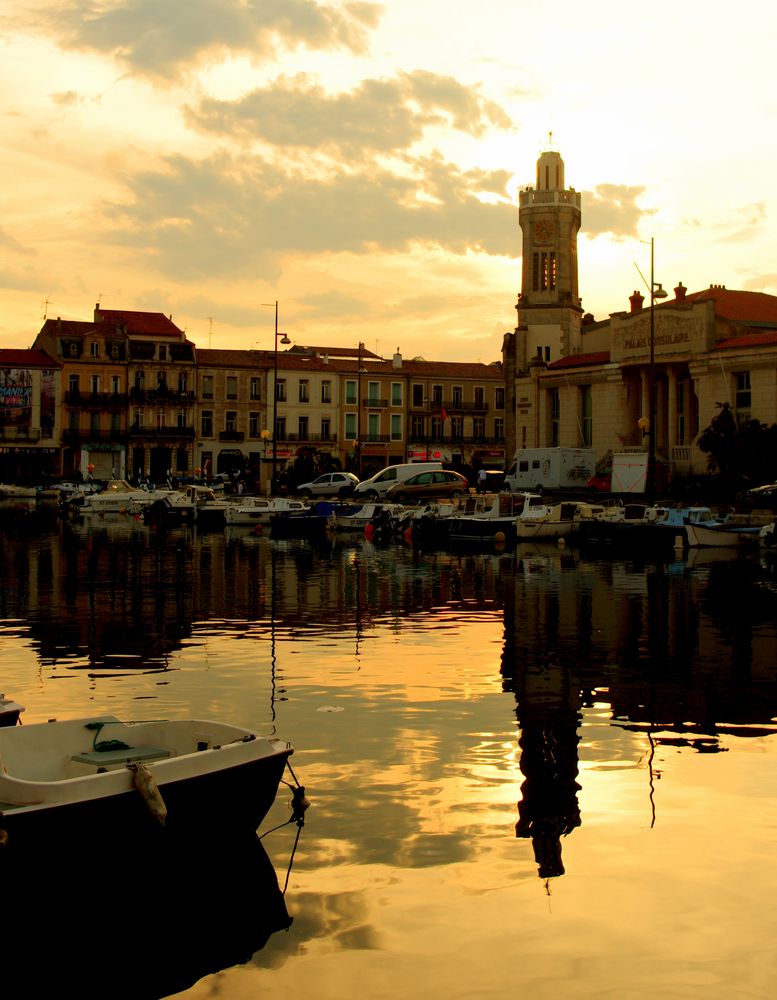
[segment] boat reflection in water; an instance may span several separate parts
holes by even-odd
[[[104,829],[101,849],[69,850],[66,856],[56,843],[21,862],[17,853],[13,864],[5,864],[0,850],[0,881],[4,906],[2,978],[4,996],[51,996],[75,993],[131,1000],[155,1000],[187,989],[202,977],[251,960],[273,934],[292,924],[272,863],[256,833],[242,833],[222,840],[211,828],[205,809],[201,831],[189,844],[159,842],[153,849],[116,849],[110,828]]]

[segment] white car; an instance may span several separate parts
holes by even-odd
[[[360,481],[354,474],[346,472],[332,472],[323,474],[313,481],[302,484],[297,487],[296,493],[303,497],[349,496]]]

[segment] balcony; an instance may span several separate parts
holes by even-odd
[[[131,387],[129,395],[130,402],[137,404],[152,404],[187,405],[195,402],[195,392],[190,390],[179,390],[164,386],[160,386],[153,389],[148,389],[137,387]]]
[[[117,431],[103,430],[96,431],[88,429],[74,429],[69,428],[62,431],[62,443],[69,446],[78,446],[83,444],[97,445],[102,444],[114,444],[119,445],[125,443],[127,438],[127,433],[122,430]]]
[[[243,442],[245,439],[245,432],[234,430],[223,430],[219,432],[219,440],[227,442]]]
[[[39,441],[42,435],[40,429],[28,426],[0,426],[0,441],[5,443],[12,442],[18,442],[33,443]]]
[[[381,399],[373,397],[362,398],[361,404],[363,409],[386,409],[389,405],[389,401],[386,399]]]
[[[302,435],[296,433],[286,433],[279,435],[279,441],[283,441],[289,443],[310,443],[314,444],[323,443],[336,443],[338,439],[336,434],[332,433],[325,435],[318,433],[311,433]]]
[[[136,423],[129,428],[129,435],[136,438],[140,437],[148,439],[193,439],[195,436],[195,428],[192,426],[143,426]]]
[[[127,405],[128,397],[126,393],[101,392],[82,392],[78,390],[65,390],[65,403],[70,406],[87,407],[98,407],[102,409],[123,408]]]

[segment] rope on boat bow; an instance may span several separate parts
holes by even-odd
[[[290,818],[286,821],[266,831],[260,836],[260,840],[269,834],[293,823],[298,827],[288,866],[282,894],[285,895],[295,854],[305,820],[305,813],[310,804],[305,794],[305,787],[300,785],[291,765],[287,758],[286,765],[293,780],[293,785],[281,778],[281,783],[287,786],[292,792],[291,806],[292,810]]]

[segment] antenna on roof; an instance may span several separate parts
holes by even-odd
[[[213,323],[213,317],[208,317],[209,325],[209,350],[211,346],[212,329]]]
[[[48,305],[52,304],[52,301],[47,297],[44,301],[43,305],[44,309],[43,320],[45,322],[47,318],[47,309]]]

